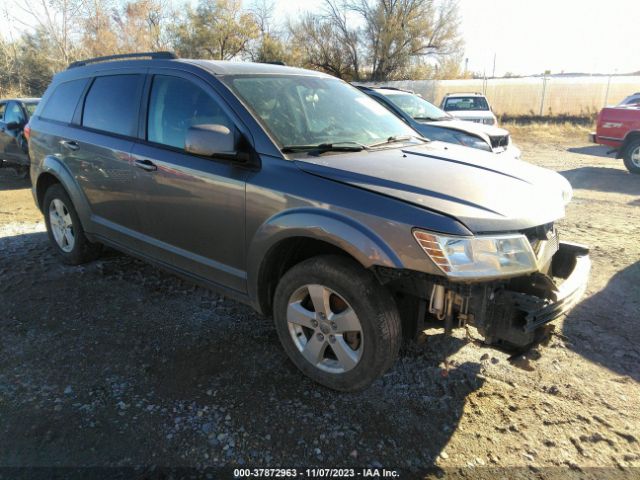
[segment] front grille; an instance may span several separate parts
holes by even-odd
[[[509,135],[502,135],[498,136],[492,136],[490,137],[491,143],[492,148],[497,148],[501,147],[506,148],[509,144]]]

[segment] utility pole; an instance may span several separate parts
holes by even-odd
[[[612,80],[612,74],[609,74],[608,79],[606,90],[604,105],[605,108],[607,106],[610,88],[611,78]],[[615,69],[614,72],[617,73],[617,69]]]
[[[496,54],[494,51],[493,63],[492,78],[495,78],[496,60]]]
[[[547,75],[551,73],[550,72],[549,70],[546,70],[543,75],[543,81],[542,92],[539,116],[543,115],[544,102],[545,98],[547,81]]]

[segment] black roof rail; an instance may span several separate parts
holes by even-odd
[[[282,61],[265,61],[263,62],[260,63],[275,65],[280,66],[286,66],[286,63]]]
[[[69,69],[84,66],[93,63],[106,62],[106,61],[127,59],[134,58],[168,59],[175,59],[179,58],[175,53],[166,51],[161,51],[159,52],[141,52],[97,57],[73,62],[67,67]]]
[[[402,88],[391,86],[381,86],[377,88],[379,88],[389,90],[402,91],[400,92],[410,93],[414,94],[414,91],[412,90]]]

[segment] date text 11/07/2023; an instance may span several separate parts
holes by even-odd
[[[348,468],[309,468],[305,469],[285,468],[242,468],[233,470],[234,478],[399,478],[400,474],[397,470],[382,468],[362,468],[358,469]]]

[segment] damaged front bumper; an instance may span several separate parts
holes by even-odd
[[[512,281],[489,293],[489,301],[485,303],[486,307],[480,311],[481,315],[474,317],[474,324],[490,343],[503,343],[507,345],[522,346],[535,342],[538,333],[543,326],[569,312],[580,300],[584,294],[587,286],[591,265],[588,248],[577,244],[562,242],[552,261],[549,275],[535,274],[529,277]]]
[[[417,318],[409,319],[409,324],[418,332],[424,330],[425,322],[432,320],[441,321],[446,331],[466,325],[474,325],[487,343],[519,348],[536,343],[544,331],[544,326],[566,313],[579,302],[586,289],[591,265],[588,247],[562,241],[551,260],[547,273],[539,272],[507,280],[487,282],[469,283],[452,282],[444,278],[409,272],[402,274],[386,272],[386,281],[393,290],[400,293],[399,298],[406,299],[408,294],[410,298],[418,299]],[[403,315],[407,316],[407,311],[416,312],[415,308],[403,308],[403,299],[400,304]]]

